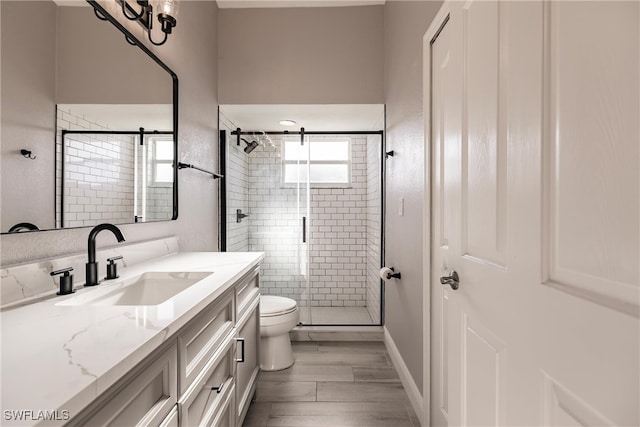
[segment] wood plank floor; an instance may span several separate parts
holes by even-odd
[[[291,368],[281,371],[261,372],[255,398],[244,421],[243,427],[274,427],[278,426],[299,427],[419,427],[420,425],[396,372],[392,365],[382,342],[292,342],[296,362]]]

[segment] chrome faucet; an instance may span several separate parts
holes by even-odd
[[[95,240],[97,236],[101,231],[106,230],[111,231],[116,237],[119,243],[125,241],[125,238],[119,228],[114,225],[104,223],[106,224],[100,224],[94,227],[90,232],[88,238],[88,261],[86,264],[86,277],[85,286],[93,286],[98,285],[98,264],[96,261],[96,257]]]

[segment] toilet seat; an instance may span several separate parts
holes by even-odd
[[[297,311],[297,305],[296,301],[285,297],[263,295],[260,298],[260,318],[267,317],[282,316]]]

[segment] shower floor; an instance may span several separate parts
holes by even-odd
[[[373,324],[373,321],[366,307],[300,307],[300,321],[304,324]],[[308,314],[311,308],[311,322]]]

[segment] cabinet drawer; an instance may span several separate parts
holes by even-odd
[[[256,269],[245,279],[235,287],[236,293],[237,319],[242,318],[245,313],[249,308],[255,296],[259,294],[260,291],[259,286],[259,269]]]
[[[216,350],[233,328],[234,322],[233,291],[229,290],[211,306],[207,308],[192,321],[190,325],[178,338],[179,364],[179,390],[181,395],[186,391]]]
[[[177,401],[177,352],[176,345],[174,344],[141,371],[131,376],[127,376],[120,382],[121,386],[117,386],[110,390],[106,399],[99,399],[96,405],[88,409],[86,413],[72,420],[68,425],[90,426],[159,426]]]
[[[198,426],[211,424],[218,414],[218,410],[224,403],[231,392],[235,393],[234,371],[235,341],[234,336],[229,336],[216,354],[207,363],[202,372],[191,385],[179,402],[181,426]],[[219,389],[215,391],[214,387]]]

